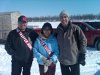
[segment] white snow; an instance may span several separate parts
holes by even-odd
[[[81,75],[100,75],[100,51],[98,51],[93,48],[87,48],[86,61],[87,64],[84,66],[80,66],[81,68]],[[10,71],[11,73],[11,56],[7,54],[4,48],[4,45],[0,45],[0,75],[11,75]],[[34,59],[33,64],[31,70],[31,75],[39,75],[38,66],[36,59]],[[57,64],[56,71],[56,75],[61,75],[60,66],[59,65],[59,61]]]
[[[34,29],[37,28],[42,28],[43,24],[47,22],[28,22],[28,26],[30,26],[34,28]],[[53,28],[57,28],[58,24],[59,26],[60,21],[56,22],[48,22],[51,23],[51,24]]]

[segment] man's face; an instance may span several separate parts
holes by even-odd
[[[20,30],[24,31],[25,30],[27,26],[27,22],[20,22],[18,25],[18,26],[20,29]]]
[[[69,17],[65,15],[64,15],[60,17],[60,20],[63,26],[67,25],[69,21]]]

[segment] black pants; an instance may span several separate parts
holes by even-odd
[[[62,75],[80,75],[80,68],[79,64],[71,65],[64,65],[60,63]]]
[[[48,70],[45,74],[44,71],[44,65],[39,65],[39,67],[40,75],[55,75],[55,73],[56,65],[50,66],[49,65]]]
[[[22,75],[30,75],[30,71],[32,63],[32,60],[28,61],[27,63],[23,61],[19,61],[14,59],[13,61],[12,59],[12,70],[11,75],[21,75],[21,71],[22,73]]]

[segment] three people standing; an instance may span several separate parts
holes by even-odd
[[[30,29],[26,28],[27,24],[27,18],[24,16],[20,16],[18,19],[18,27],[14,30],[11,31],[8,36],[7,39],[5,46],[5,48],[8,54],[10,54],[12,57],[12,71],[11,75],[20,75],[23,67],[23,75],[30,75],[30,70],[33,58],[33,54],[37,59],[39,66],[40,75],[55,75],[55,74],[57,59],[58,58],[60,63],[62,75],[80,75],[80,64],[85,65],[85,59],[86,49],[87,41],[85,36],[82,30],[76,25],[72,24],[72,23],[68,14],[66,11],[62,11],[59,16],[60,16],[60,20],[61,22],[58,26],[56,30],[56,37],[54,36],[53,29],[50,23],[46,23],[42,26],[41,33],[38,37],[38,35],[36,32]],[[32,47],[30,42],[31,40],[33,44],[33,49],[32,51]]]

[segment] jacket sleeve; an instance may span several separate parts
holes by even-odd
[[[35,41],[38,36],[38,34],[33,30],[32,30],[29,35],[30,38],[32,42],[32,46],[33,45]]]
[[[35,57],[36,57],[38,61],[42,61],[43,55],[40,54],[38,50],[39,48],[38,40],[36,40],[33,47],[33,53]]]
[[[59,51],[58,44],[56,39],[55,37],[54,48],[54,53],[52,57],[51,58],[51,59],[55,65],[57,62],[57,60],[59,55]]]
[[[5,45],[5,49],[9,55],[13,55],[14,51],[12,48],[12,40],[11,31],[8,35]]]
[[[87,40],[83,32],[79,26],[78,31],[79,38],[80,44],[80,48],[79,53],[86,53]]]

